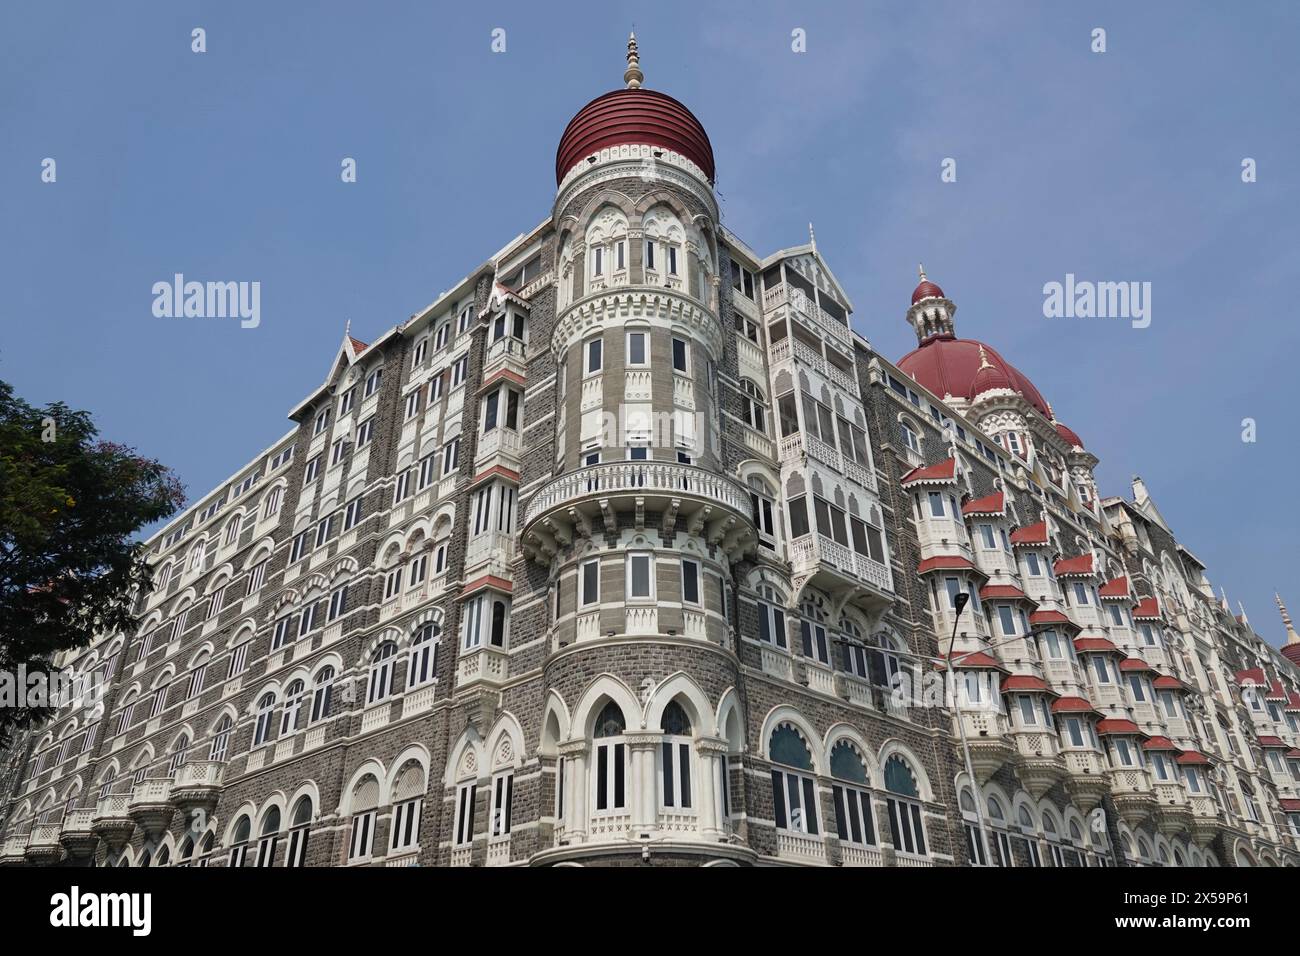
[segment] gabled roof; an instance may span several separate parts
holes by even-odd
[[[902,485],[922,482],[935,483],[949,483],[955,479],[955,461],[952,457],[932,465],[918,467],[907,473],[901,480]]]
[[[969,502],[962,507],[962,515],[977,515],[982,516],[1003,515],[1005,508],[1005,498],[1004,493],[999,491],[993,494]]]

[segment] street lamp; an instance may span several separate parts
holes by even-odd
[[[954,597],[955,614],[949,648],[946,658],[946,665],[949,687],[951,688],[954,712],[964,755],[965,767],[971,785],[980,842],[986,865],[991,861],[990,848],[986,837],[981,795],[973,770],[970,751],[966,736],[960,707],[953,663],[953,654],[958,623],[960,616],[970,600],[969,593],[959,592]],[[958,805],[960,810],[960,800],[958,796]]]

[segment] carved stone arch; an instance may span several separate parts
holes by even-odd
[[[818,734],[809,720],[795,707],[785,704],[780,704],[769,710],[761,725],[759,742],[760,748],[759,753],[766,759],[770,759],[770,742],[773,734],[778,727],[788,725],[799,735],[808,751],[814,773],[820,776],[824,774],[826,765],[821,745],[822,735]]]
[[[606,672],[595,676],[584,689],[574,710],[571,728],[571,733],[583,739],[591,738],[595,721],[605,700],[612,700],[622,711],[626,728],[630,730],[642,729],[643,725],[639,723],[643,716],[642,706],[637,697],[620,678]]]
[[[267,559],[273,554],[275,545],[274,540],[269,536],[261,539],[252,547],[247,558],[242,565],[242,570],[250,570],[263,560]]]
[[[250,843],[255,837],[254,825],[258,814],[256,805],[250,800],[245,800],[239,806],[229,817],[221,841],[223,848],[232,846],[236,826],[242,817],[247,816],[250,823]]]
[[[891,738],[883,742],[876,757],[883,776],[890,757],[898,756],[909,766],[917,785],[921,800],[925,802],[934,802],[935,798],[933,789],[923,762],[909,746],[898,738]]]
[[[1018,829],[1023,829],[1024,825],[1021,812],[1022,809],[1027,811],[1032,821],[1033,831],[1036,835],[1041,829],[1038,804],[1025,790],[1018,790],[1012,798],[1011,815],[1011,824]]]
[[[575,246],[585,245],[586,234],[594,217],[606,206],[611,206],[620,211],[627,221],[630,227],[637,216],[635,202],[627,195],[611,188],[605,187],[590,196],[579,211],[575,215],[565,217],[565,223],[572,221],[572,236]]]
[[[244,619],[237,624],[232,630],[232,635],[226,644],[226,649],[231,649],[238,646],[246,639],[251,640],[255,636],[257,628],[256,622],[251,619]]]
[[[174,678],[176,673],[176,669],[174,664],[168,663],[159,672],[155,677],[150,687],[151,690],[157,690],[164,686]]]
[[[487,762],[484,741],[475,727],[471,724],[466,726],[450,753],[444,772],[444,787],[453,788],[459,783],[481,779],[487,771],[485,766]]]
[[[266,820],[272,809],[279,810],[279,825],[276,831],[276,835],[284,833],[287,829],[288,817],[288,806],[285,793],[281,790],[275,790],[264,801],[255,818],[251,838],[256,839],[264,835],[272,835],[263,833]]]
[[[271,605],[267,621],[273,621],[285,610],[296,606],[300,603],[302,596],[296,588],[285,588]]]
[[[634,205],[632,215],[637,221],[638,226],[648,212],[652,211],[656,206],[665,205],[671,210],[684,229],[693,222],[694,217],[692,213],[675,192],[667,189],[657,188],[649,191],[639,198]]]
[[[369,666],[375,651],[384,643],[392,641],[400,651],[406,638],[401,629],[390,625],[368,639],[361,647],[359,656],[352,666],[364,673]]]
[[[543,708],[538,751],[549,756],[557,756],[559,744],[570,739],[570,719],[568,709],[562,697],[555,689],[551,688],[547,692]]]
[[[782,369],[776,374],[773,385],[773,396],[782,396],[794,390],[794,381],[788,370]]]
[[[207,596],[213,595],[217,590],[230,582],[234,575],[236,570],[232,562],[227,562],[216,569],[210,574],[202,595]]]
[[[508,712],[502,712],[488,733],[485,751],[489,759],[487,769],[493,772],[508,769],[520,769],[524,755],[524,738],[520,723],[514,715]]]
[[[359,563],[353,556],[349,555],[335,562],[329,572],[327,587],[332,588],[356,575],[359,570]]]
[[[843,741],[849,743],[862,762],[866,772],[869,785],[873,787],[881,786],[881,771],[875,760],[873,750],[859,731],[847,722],[842,721],[832,725],[824,735],[823,744],[826,765],[829,771],[831,755],[836,745]]]
[[[351,816],[356,808],[358,796],[366,794],[363,787],[369,779],[373,779],[375,807],[364,807],[365,811],[387,805],[384,782],[387,778],[387,772],[382,762],[373,757],[365,759],[353,772],[340,793],[340,801],[335,813],[344,818]]]
[[[308,511],[296,516],[293,523],[292,528],[293,533],[296,534],[312,527],[313,523],[313,517]]]
[[[745,732],[746,724],[740,698],[734,686],[723,692],[714,714],[714,723],[717,735],[727,740],[729,753],[742,753],[748,750]]]
[[[706,694],[692,678],[684,672],[678,671],[663,680],[652,690],[645,709],[644,727],[655,731],[660,728],[664,711],[668,704],[675,700],[681,702],[696,735],[706,734],[714,736],[717,730],[713,723],[714,710]]]

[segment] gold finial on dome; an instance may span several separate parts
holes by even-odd
[[[628,89],[636,89],[641,87],[644,77],[639,65],[639,55],[635,33],[631,31],[627,45],[627,60],[628,66],[624,74],[624,79]]]

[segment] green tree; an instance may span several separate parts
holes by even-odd
[[[86,646],[96,634],[132,631],[137,625],[132,599],[152,585],[144,544],[137,538],[141,528],[173,514],[185,500],[182,485],[168,468],[121,445],[101,440],[89,414],[57,403],[39,410],[14,395],[12,386],[0,380],[0,668],[13,675],[21,663],[29,671],[46,670],[57,652]],[[45,708],[0,708],[0,747],[15,726],[44,715]]]

